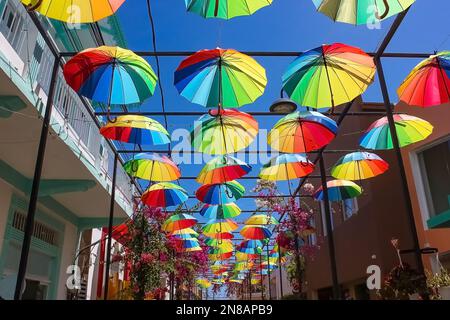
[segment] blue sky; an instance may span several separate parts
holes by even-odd
[[[382,40],[394,18],[382,22],[380,30],[370,30],[365,26],[355,26],[333,22],[327,17],[317,12],[311,0],[274,0],[272,5],[262,9],[252,16],[235,18],[229,21],[206,19],[186,11],[184,0],[153,0],[152,7],[156,27],[158,51],[193,51],[218,47],[231,48],[241,51],[304,51],[327,43],[340,42],[359,47],[369,52],[375,51]],[[444,50],[450,47],[448,16],[450,9],[450,0],[417,0],[411,9],[389,47],[387,52],[424,52],[431,53],[437,50]],[[129,49],[136,51],[141,50],[152,50],[150,27],[146,9],[146,0],[127,0],[118,13]],[[241,111],[267,111],[273,100],[279,97],[282,73],[293,58],[255,58],[267,69],[268,83],[265,94],[253,104],[241,107]],[[167,111],[206,111],[203,107],[190,103],[178,94],[173,84],[173,72],[183,58],[177,57],[162,57],[161,62],[161,80],[164,90]],[[418,63],[418,59],[384,59],[383,61],[392,101],[397,101],[395,90],[414,65]],[[179,128],[191,129],[196,117],[169,117],[169,131]],[[158,92],[139,109],[150,111],[161,111],[160,97]],[[363,96],[366,101],[381,102],[381,95],[376,81]],[[180,165],[183,175],[196,176],[201,169],[200,165]],[[277,121],[279,117],[257,117],[261,128],[269,129]],[[182,181],[182,185],[192,193],[199,185],[194,181]],[[252,209],[254,200],[239,200],[238,205],[245,209]],[[242,181],[249,191],[252,187],[255,181]],[[255,165],[250,175],[257,175],[260,167]],[[155,59],[149,59],[150,64],[155,67]],[[154,118],[162,122],[163,118]]]

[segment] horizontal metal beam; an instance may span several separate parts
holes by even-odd
[[[196,51],[155,51],[157,52],[149,51],[134,51],[135,54],[142,57],[183,57],[190,56],[196,53]],[[305,52],[302,51],[240,51],[240,52],[249,56],[266,57],[296,57]],[[424,53],[402,52],[393,52],[391,53],[383,53],[381,57],[392,58],[420,58],[429,57],[433,53]],[[79,52],[61,52],[60,55],[62,57],[71,57],[77,54]],[[371,56],[376,56],[376,52],[367,52]]]
[[[126,154],[145,153],[158,153],[165,154],[170,152],[167,150],[148,150],[142,149],[144,150],[117,150],[118,153]],[[245,150],[241,151],[235,152],[230,155],[243,154],[267,154],[276,153],[283,154],[285,153],[274,150],[268,150],[264,151],[260,150]],[[202,152],[194,150],[182,150],[178,151],[171,151],[170,154],[203,154]],[[325,150],[324,153],[334,154],[345,153],[349,153],[357,151],[357,149],[351,150],[347,150],[341,149],[343,150]],[[319,153],[319,151],[311,151],[307,154],[315,154]]]
[[[115,112],[95,112],[95,116],[118,116],[131,115],[154,116],[201,116],[207,114],[207,109],[203,112],[163,112],[141,111]],[[349,116],[384,116],[385,112],[364,111],[362,112],[354,112],[346,114]],[[286,113],[278,113],[266,111],[259,111],[255,112],[249,111],[247,114],[254,116],[286,116]],[[331,114],[325,114],[328,116],[340,116],[342,113],[333,113]]]
[[[241,177],[237,180],[257,180],[262,178],[258,176],[244,176],[242,177]],[[177,179],[179,180],[195,180],[199,177],[195,176],[183,176],[179,178]],[[322,176],[318,175],[308,175],[308,176],[304,178],[319,178]],[[332,176],[328,175],[327,178],[333,178]],[[294,181],[298,179],[292,179],[289,181]],[[302,178],[297,178],[300,179],[304,179]]]

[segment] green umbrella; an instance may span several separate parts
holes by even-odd
[[[213,18],[230,19],[234,17],[251,15],[260,9],[271,4],[273,0],[185,0],[187,10],[198,14],[206,18]]]

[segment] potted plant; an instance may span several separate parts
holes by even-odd
[[[433,291],[435,299],[450,300],[450,273],[446,269],[442,267],[439,273],[431,274],[427,274],[427,284]]]

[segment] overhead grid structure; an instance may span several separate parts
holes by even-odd
[[[407,209],[411,236],[413,240],[413,247],[411,251],[415,256],[419,272],[423,274],[424,270],[421,257],[421,250],[416,231],[413,214],[399,142],[396,134],[393,107],[388,91],[382,63],[382,59],[428,58],[431,53],[390,52],[386,52],[387,48],[410,9],[406,10],[398,14],[377,51],[368,54],[374,59],[377,69],[385,112],[351,112],[353,102],[347,103],[339,113],[333,108],[326,114],[337,118],[336,123],[338,127],[344,122],[347,117],[373,117],[386,116],[392,133],[392,140],[398,167],[400,171],[402,188]],[[40,183],[42,170],[45,159],[45,149],[48,135],[57,75],[59,71],[65,64],[67,59],[75,56],[78,52],[60,52],[49,37],[36,13],[29,11],[29,16],[35,24],[54,57],[54,62],[51,79],[51,84],[40,139],[25,229],[15,295],[15,299],[19,299],[25,276]],[[356,150],[328,150],[326,146],[317,151],[309,152],[314,158],[311,163],[319,165],[319,174],[311,174],[301,179],[299,184],[292,193],[278,195],[278,197],[288,198],[311,197],[310,195],[301,195],[301,189],[307,179],[319,179],[322,187],[330,265],[330,272],[333,284],[333,295],[335,299],[342,299],[339,282],[331,219],[327,181],[329,177],[324,160],[325,154],[345,154]],[[140,112],[136,111],[129,111],[124,105],[121,112],[109,111],[95,112],[88,100],[79,95],[87,112],[91,115],[100,130],[101,117],[134,115],[149,116],[163,116],[166,130],[171,117],[188,117],[205,115],[205,112],[170,112],[165,109],[164,92],[160,83],[161,105],[161,110]],[[167,150],[158,150],[146,149],[139,144],[137,150],[120,149],[120,145],[107,140],[115,155],[111,191],[111,201],[110,206],[108,247],[111,247],[111,239],[113,227],[117,164],[124,165],[127,155],[141,153],[156,153],[171,155],[172,149],[170,143]],[[157,51],[156,44],[156,34],[151,11],[150,3],[148,1],[148,12],[152,27],[152,41],[154,50],[134,52],[141,57],[153,57],[157,59],[157,72],[160,77],[159,60],[166,57],[187,57],[196,53],[187,51]],[[255,51],[243,52],[250,57],[296,57],[303,52]],[[255,117],[282,116],[286,113],[257,111],[247,113]],[[271,238],[262,244],[268,254],[269,250],[273,248],[273,239],[276,235],[277,225],[271,229]],[[143,188],[136,178],[130,175],[130,179],[134,185],[137,193],[135,197],[141,197],[143,193]],[[275,151],[258,150],[254,151],[239,151],[236,153],[251,154],[271,154]],[[95,30],[101,44],[103,44],[100,28],[95,22],[92,26]],[[183,176],[176,180],[196,180],[194,176]],[[257,180],[259,176],[248,176],[240,178],[250,180]],[[109,253],[106,265],[107,276],[111,259]],[[108,281],[105,281],[105,300],[108,295]],[[259,196],[245,195],[241,198],[253,199]],[[236,237],[232,241],[240,241],[246,238]],[[241,210],[246,213],[252,213],[256,210]],[[271,270],[269,260],[268,262],[269,275]],[[199,151],[188,151],[193,155]],[[263,263],[260,253],[259,264]],[[188,198],[196,198],[191,193]],[[269,291],[270,299],[273,293]],[[261,210],[257,213],[269,211]],[[283,214],[279,220],[284,219]],[[251,279],[248,279],[250,285]]]

